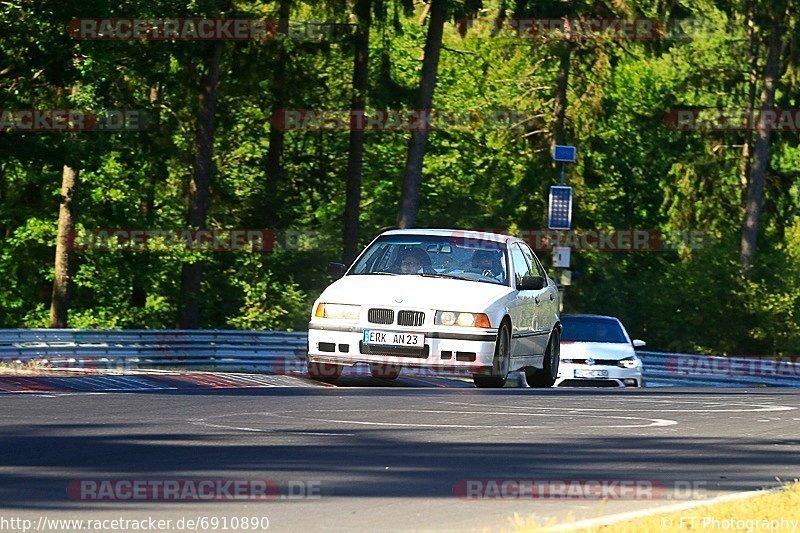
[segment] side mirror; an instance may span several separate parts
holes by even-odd
[[[545,279],[540,276],[524,276],[521,281],[517,286],[517,290],[523,291],[526,290],[540,290],[544,288],[546,284]]]
[[[635,338],[632,342],[633,347],[636,348],[641,348],[646,346],[646,342],[642,340],[636,339]]]
[[[335,278],[341,278],[347,270],[347,266],[342,263],[331,262],[328,266],[328,274]]]

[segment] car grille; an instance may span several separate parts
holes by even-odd
[[[398,324],[404,326],[422,326],[424,319],[424,313],[417,311],[399,311],[398,316]]]
[[[595,359],[593,365],[596,366],[617,366],[619,360],[609,359]],[[587,359],[572,359],[564,362],[569,362],[573,364],[586,365],[587,363]]]
[[[360,354],[371,355],[396,356],[417,358],[422,359],[427,359],[429,356],[429,346],[425,345],[421,348],[398,346],[378,346],[365,344],[360,340],[359,345]]]
[[[394,311],[390,309],[373,308],[368,310],[368,320],[370,323],[383,324],[392,324],[394,321]]]

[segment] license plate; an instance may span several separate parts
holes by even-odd
[[[608,378],[608,370],[580,370],[576,369],[574,372],[574,378]]]
[[[375,330],[364,330],[363,340],[364,344],[380,345],[385,346],[402,346],[420,348],[424,347],[424,335],[419,333],[414,333],[394,332]]]

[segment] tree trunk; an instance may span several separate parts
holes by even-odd
[[[61,201],[59,211],[58,228],[55,259],[55,274],[51,299],[50,316],[50,328],[68,328],[68,314],[74,271],[73,248],[75,225],[75,198],[79,181],[79,170],[65,164],[62,171],[62,178]]]
[[[200,96],[197,117],[193,172],[189,190],[188,225],[191,229],[202,230],[206,229],[206,219],[209,206],[212,171],[212,154],[216,121],[217,94],[220,72],[220,62],[224,44],[216,41],[212,46],[207,62],[206,73]],[[182,307],[178,326],[183,329],[198,329],[200,325],[200,294],[202,278],[202,262],[183,263],[181,285],[181,301]]]
[[[0,203],[4,203],[7,198],[7,180],[5,170],[5,166],[0,162]]]
[[[344,260],[348,265],[354,260],[358,252],[358,240],[362,173],[365,133],[363,128],[351,128],[349,136],[349,149],[346,192],[346,201],[344,217]],[[355,39],[355,54],[353,76],[353,93],[351,103],[351,117],[362,115],[365,111],[368,86],[369,40],[370,33],[372,0],[357,0],[355,11],[357,18],[358,27]]]
[[[566,40],[563,45],[559,58],[559,67],[557,75],[554,111],[553,138],[553,145],[566,145],[565,123],[568,100],[567,94],[569,83],[569,78],[571,58],[572,44],[570,41]]]
[[[771,129],[763,127],[759,124],[756,136],[745,210],[745,222],[742,233],[741,246],[741,264],[746,274],[750,271],[756,251],[764,191],[765,177],[769,161]],[[760,113],[773,110],[776,84],[780,75],[780,57],[783,39],[785,2],[777,2],[772,19],[772,23],[767,46],[767,57],[764,69],[762,90],[760,100]]]
[[[288,102],[288,96],[286,74],[289,58],[285,48],[285,44],[281,41],[273,74],[271,91],[275,99],[270,117],[274,117],[276,112],[285,108]],[[285,132],[272,121],[270,127],[266,169],[267,180],[274,185],[279,182],[282,168],[281,163],[284,147]],[[289,30],[289,21],[291,0],[279,0],[279,33],[282,39],[288,38]]]
[[[746,18],[748,38],[748,108],[749,116],[753,116],[755,105],[758,77],[758,41],[755,29],[755,0],[748,0],[746,6]],[[740,170],[742,189],[741,199],[743,205],[746,201],[746,192],[749,186],[751,165],[751,157],[753,136],[750,131],[744,130],[745,139],[742,146],[742,150]]]
[[[431,0],[429,25],[426,39],[420,84],[419,103],[419,114],[430,113],[437,80],[439,59],[442,45],[443,29],[447,14],[447,0]],[[428,135],[427,127],[412,131],[405,171],[405,176],[398,222],[399,228],[409,228],[414,227],[418,208],[421,176]]]
[[[155,165],[148,174],[145,184],[144,192],[141,205],[141,213],[149,227],[152,223],[155,216],[155,199],[157,184],[166,180],[168,172],[165,159],[158,153],[161,146],[161,139],[163,136],[161,125],[160,112],[156,106],[160,97],[160,83],[154,83],[150,88],[149,95],[150,111],[154,117],[154,130],[159,133],[154,133],[150,135],[148,144],[150,161]]]

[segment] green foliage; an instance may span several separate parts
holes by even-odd
[[[629,3],[551,2],[450,1],[452,17],[543,16],[694,18],[705,22],[706,31],[686,38],[649,41],[582,40],[572,49],[566,130],[569,142],[578,146],[579,162],[567,170],[576,191],[575,226],[585,229],[649,229],[671,233],[708,231],[707,246],[654,252],[578,252],[573,255],[574,285],[567,290],[566,310],[617,315],[654,349],[734,353],[800,353],[800,157],[796,132],[774,133],[757,262],[749,282],[737,267],[743,210],[742,147],[748,132],[679,132],[662,121],[669,110],[695,106],[741,109],[747,107],[748,79],[745,3],[706,2],[671,6],[646,0]],[[77,206],[79,227],[85,230],[123,228],[184,229],[198,98],[209,42],[78,41],[66,35],[65,26],[74,17],[213,17],[219,2],[44,0],[0,3],[0,108],[140,109],[149,113],[153,125],[140,132],[41,133],[0,131],[0,327],[47,326],[62,166],[67,162],[82,171]],[[349,108],[354,46],[346,39],[233,42],[225,44],[219,93],[209,228],[269,228],[298,237],[277,252],[78,251],[70,317],[72,327],[164,328],[176,325],[182,262],[195,259],[203,262],[202,310],[203,328],[304,329],[314,299],[328,281],[325,264],[340,257],[348,142],[348,132],[286,132],[281,181],[270,181],[265,172],[273,95],[273,73],[284,49],[290,109],[340,110]],[[426,155],[418,220],[420,226],[495,229],[541,229],[546,224],[547,190],[559,177],[549,155],[555,80],[562,40],[462,37],[452,21],[446,25],[434,107],[443,111],[485,113],[505,109],[525,118],[512,126],[464,128],[431,132]],[[414,109],[426,28],[421,23],[422,6],[406,0],[374,0],[368,104],[370,109]],[[370,132],[366,134],[360,235],[363,245],[396,221],[409,135],[401,132]],[[348,2],[293,1],[292,19],[349,22]],[[778,92],[779,107],[800,108],[796,56],[790,54]],[[276,17],[277,2],[236,0],[231,17]],[[788,23],[796,51],[797,20]],[[758,11],[757,35],[765,35]]]
[[[311,303],[308,298],[291,277],[286,282],[276,279],[263,260],[255,256],[250,255],[244,257],[236,271],[231,273],[234,286],[243,292],[243,304],[236,314],[227,320],[227,326],[237,329],[292,330],[303,329],[307,324]]]

